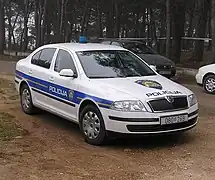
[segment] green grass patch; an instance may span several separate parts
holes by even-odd
[[[13,121],[15,117],[8,113],[4,112],[0,112],[0,141],[8,141],[16,137],[19,137],[24,135],[25,133],[25,131],[16,125]]]

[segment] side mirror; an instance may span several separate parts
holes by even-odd
[[[150,65],[150,68],[155,71],[157,71],[156,66],[152,65]]]
[[[75,75],[74,71],[70,69],[62,69],[59,74],[60,76],[69,77],[77,77],[77,75]]]

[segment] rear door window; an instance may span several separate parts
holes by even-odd
[[[38,66],[48,69],[50,68],[53,57],[56,50],[56,48],[46,48],[44,49],[43,49],[35,54],[32,58],[31,63]]]

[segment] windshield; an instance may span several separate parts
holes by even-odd
[[[140,54],[157,54],[157,52],[149,47],[148,48],[145,44],[136,42],[130,42],[128,43],[124,43],[124,48],[125,48],[133,52],[133,53]]]
[[[131,53],[127,51],[111,50],[100,50],[98,51],[89,51],[77,52],[77,54],[79,58],[84,70],[86,74],[89,78],[107,78],[126,77],[145,76],[156,75],[146,64],[134,55]]]

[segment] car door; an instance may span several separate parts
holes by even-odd
[[[29,74],[31,78],[29,79],[29,83],[31,87],[32,90],[33,102],[41,107],[48,109],[52,109],[52,107],[50,107],[49,98],[49,82],[47,78],[49,73],[50,73],[50,69],[53,58],[54,59],[57,48],[44,48],[37,52],[32,56],[31,63],[29,70]]]
[[[77,114],[77,106],[74,102],[73,96],[74,92],[77,88],[78,76],[77,68],[76,68],[74,60],[71,53],[67,50],[63,49],[59,49],[52,67],[52,72],[49,73],[48,77],[52,84],[49,88],[50,92],[55,96],[50,102],[52,103],[51,106],[56,108],[56,110],[61,113],[60,114],[69,119],[74,121],[78,121]],[[71,69],[76,74],[77,78],[71,77],[64,77],[59,75],[60,71],[64,69]]]

